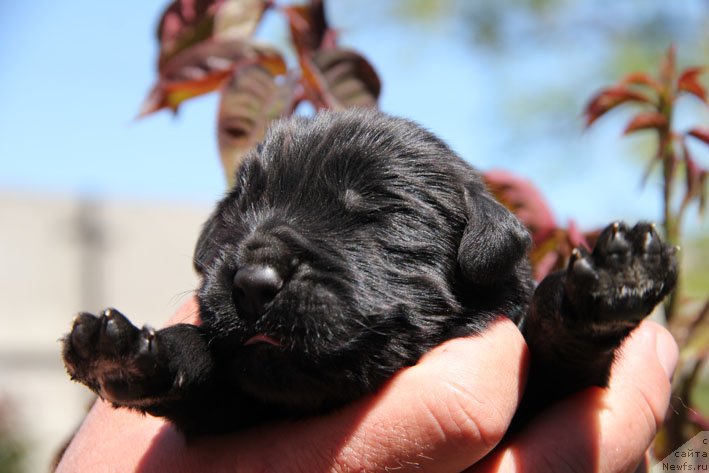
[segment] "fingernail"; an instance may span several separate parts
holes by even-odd
[[[678,362],[679,350],[676,342],[670,333],[665,330],[658,330],[656,337],[656,349],[658,360],[669,378],[671,378]]]

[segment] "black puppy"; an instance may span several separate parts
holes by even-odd
[[[415,364],[424,352],[448,339],[481,332],[494,318],[505,314],[521,326],[532,354],[532,370],[525,402],[527,412],[581,387],[606,384],[615,348],[673,287],[676,277],[674,250],[664,245],[650,224],[608,226],[591,254],[577,249],[566,270],[547,277],[535,291],[527,257],[531,238],[516,218],[488,194],[478,174],[440,140],[413,123],[371,111],[321,113],[312,119],[294,118],[276,123],[239,169],[235,185],[208,220],[197,244],[194,263],[203,280],[198,295],[202,325],[181,324],[158,330],[136,328],[118,311],[109,308],[100,317],[80,313],[64,343],[63,357],[69,374],[113,404],[168,418],[187,434],[231,431],[268,420],[326,412],[375,390],[399,369]]]

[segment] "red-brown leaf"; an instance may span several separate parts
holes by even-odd
[[[309,4],[283,7],[285,13],[289,24],[292,40],[299,55],[304,55],[308,56],[325,46],[330,47],[334,47],[335,39],[334,31],[329,28],[325,14],[324,5],[322,0],[311,0]]]
[[[161,67],[159,79],[144,103],[139,116],[144,116],[164,108],[169,108],[176,111],[180,104],[187,99],[216,90],[230,77],[236,67],[251,64],[260,64],[276,75],[285,73],[286,67],[284,60],[276,50],[261,46],[256,46],[244,41],[235,40],[222,42],[202,42],[177,54]]]
[[[303,84],[307,98],[318,108],[342,109],[352,107],[376,107],[381,85],[377,73],[366,59],[354,51],[337,48],[318,51],[311,57],[300,55],[300,62],[303,73]]]
[[[276,77],[266,68],[259,64],[254,64],[239,69],[223,89],[221,98],[218,121],[218,134],[220,154],[224,170],[231,187],[235,172],[248,151],[262,139],[269,123],[273,120],[291,111],[293,103],[293,85],[291,81],[277,82]]]
[[[157,30],[157,38],[160,44],[159,65],[164,63],[176,54],[194,45],[211,37],[212,31],[212,16],[210,12],[225,0],[174,0],[165,10],[159,22]]]
[[[157,31],[157,35],[160,46],[160,51],[158,64],[160,68],[178,54],[183,51],[200,43],[211,40],[245,40],[251,37],[269,3],[265,0],[174,0],[166,9],[161,18]]]
[[[634,117],[625,128],[624,134],[629,134],[640,130],[651,129],[660,129],[667,126],[667,120],[665,116],[657,112],[641,112]]]
[[[589,126],[597,119],[612,109],[622,104],[630,102],[641,103],[653,103],[651,99],[643,94],[624,86],[612,86],[601,91],[590,100],[585,109],[586,125]]]
[[[166,108],[176,113],[181,103],[191,98],[211,92],[220,87],[227,78],[231,75],[231,71],[219,71],[204,77],[199,80],[187,80],[176,82],[159,81],[151,90],[141,106],[138,118],[141,118]]]
[[[709,128],[701,127],[695,127],[687,132],[687,135],[696,138],[700,140],[709,146]]]
[[[703,212],[706,198],[706,184],[707,170],[700,168],[697,164],[691,157],[685,148],[685,180],[686,190],[682,205],[683,207],[687,205],[695,199],[699,201],[700,209],[700,214]]]
[[[703,67],[691,67],[693,68],[688,68],[683,71],[678,80],[677,86],[677,90],[681,92],[685,92],[695,96],[706,103],[707,101],[707,95],[706,90],[699,80],[699,77],[703,71]]]
[[[627,74],[621,81],[620,84],[623,85],[636,85],[647,86],[659,93],[662,89],[662,85],[656,80],[648,74],[640,72]]]

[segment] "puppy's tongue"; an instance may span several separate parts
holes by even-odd
[[[244,346],[254,345],[260,343],[264,343],[272,345],[277,347],[281,347],[281,343],[275,339],[267,335],[263,334],[257,334],[248,339],[244,344]]]

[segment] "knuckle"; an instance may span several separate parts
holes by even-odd
[[[435,426],[439,430],[443,440],[456,450],[471,451],[472,446],[477,451],[487,452],[496,446],[504,435],[508,425],[504,417],[497,409],[494,403],[478,396],[468,388],[449,381],[439,390],[437,397],[424,403]]]

